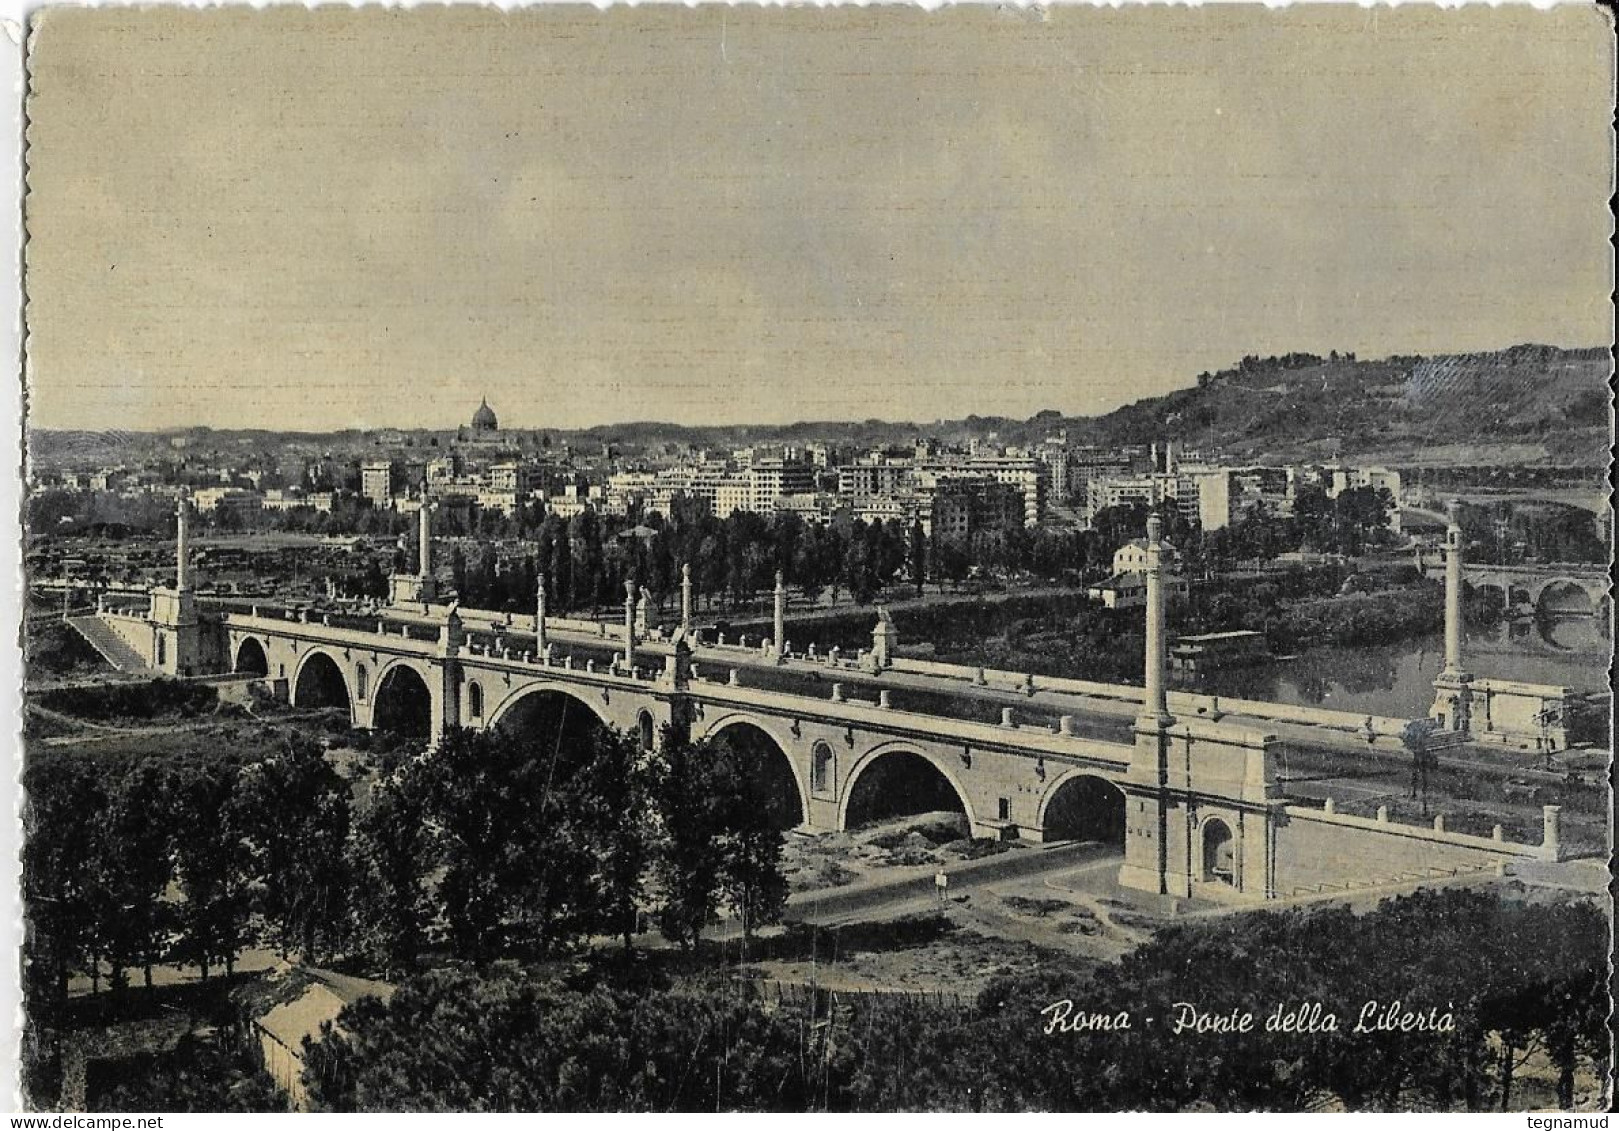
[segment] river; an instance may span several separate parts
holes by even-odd
[[[1424,716],[1433,703],[1433,680],[1443,666],[1443,636],[1434,634],[1383,646],[1314,648],[1293,658],[1175,678],[1174,685],[1188,690],[1395,717]],[[1605,690],[1611,647],[1603,622],[1589,616],[1503,623],[1469,633],[1463,646],[1467,669],[1477,676],[1565,686],[1581,691]]]

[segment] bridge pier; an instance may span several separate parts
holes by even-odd
[[[1166,610],[1162,579],[1161,521],[1155,513],[1148,518],[1145,571],[1146,603],[1145,691],[1142,712],[1136,721],[1129,769],[1121,785],[1125,796],[1125,860],[1118,877],[1122,886],[1164,895],[1231,900],[1262,900],[1274,894],[1269,752],[1275,738],[1217,722],[1178,723],[1168,711]]]
[[[429,682],[430,711],[429,742],[434,743],[448,731],[462,725],[462,713],[460,707],[462,672],[459,657],[465,643],[465,631],[457,609],[452,606],[440,631],[438,656],[439,662],[431,665],[432,676]]]
[[[1280,800],[1272,798],[1272,736],[1219,723],[1176,723],[1160,727],[1144,717],[1136,726],[1135,756],[1122,786],[1125,796],[1125,861],[1119,873],[1120,885],[1157,894],[1223,901],[1261,901],[1275,896],[1274,819]]]

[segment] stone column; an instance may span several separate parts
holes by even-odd
[[[189,571],[188,567],[189,547],[189,509],[188,500],[183,496],[177,501],[176,512],[176,552],[177,556],[176,569],[176,590],[181,593],[189,589]]]
[[[536,604],[536,654],[543,658],[547,650],[546,632],[546,574],[541,570],[537,575]]]
[[[1462,644],[1463,622],[1462,602],[1463,534],[1457,519],[1458,502],[1453,501],[1448,508],[1449,518],[1445,538],[1445,665],[1434,681],[1436,696],[1431,716],[1442,721],[1444,728],[1454,732],[1469,732],[1471,725],[1471,675],[1465,671]]]
[[[424,582],[432,575],[431,520],[431,506],[424,488],[419,512],[418,531],[418,573]]]
[[[1462,603],[1463,535],[1458,519],[1454,502],[1449,509],[1449,520],[1445,537],[1445,672],[1454,675],[1463,672],[1462,639],[1463,626]]]
[[[681,566],[681,629],[689,637],[692,630],[692,586],[690,564],[686,563]]]
[[[624,608],[625,656],[626,667],[633,669],[634,664],[636,593],[634,580],[626,580],[624,584],[625,592]]]
[[[785,644],[785,617],[787,594],[783,571],[777,570],[775,577],[773,630],[774,631],[773,646],[774,655],[778,662],[785,662],[786,657]]]
[[[1167,645],[1165,623],[1165,602],[1162,575],[1161,519],[1154,513],[1148,517],[1145,573],[1146,591],[1146,630],[1144,715],[1162,727],[1172,721],[1168,711],[1165,678],[1167,659]]]

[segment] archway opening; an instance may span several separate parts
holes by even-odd
[[[432,711],[430,691],[423,677],[413,669],[403,664],[397,664],[385,673],[376,688],[372,730],[386,732],[406,739],[425,740],[430,736]]]
[[[844,825],[849,830],[899,817],[938,812],[959,813],[965,828],[969,817],[966,805],[948,778],[924,756],[908,751],[890,751],[879,755],[862,769],[850,785]]]
[[[325,653],[315,652],[308,657],[299,671],[293,695],[293,705],[306,708],[319,708],[340,707],[347,711],[351,711],[347,684],[337,663]]]
[[[494,729],[503,734],[518,738],[532,751],[534,757],[549,761],[554,772],[567,775],[588,761],[597,738],[607,730],[606,724],[581,700],[569,694],[552,690],[536,690],[526,694],[500,712],[494,723]]]
[[[656,741],[656,729],[655,722],[650,712],[643,711],[638,714],[637,725],[637,734],[640,750],[644,753],[649,753],[653,751]]]
[[[768,815],[770,825],[780,829],[789,829],[804,823],[805,817],[798,787],[788,756],[768,733],[749,723],[733,723],[722,728],[711,738],[717,759],[727,762],[733,767],[751,805]]]
[[[1235,841],[1230,827],[1220,818],[1211,818],[1205,824],[1202,831],[1202,879],[1208,882],[1217,882],[1232,886],[1236,884],[1235,863]]]
[[[1536,613],[1543,617],[1593,617],[1596,612],[1596,605],[1587,591],[1581,586],[1572,582],[1553,582],[1543,590],[1536,606]]]
[[[269,666],[267,657],[262,646],[256,639],[250,637],[243,640],[238,648],[235,659],[234,670],[239,673],[261,676],[268,676]]]
[[[830,745],[824,741],[817,741],[812,748],[811,791],[818,794],[827,794],[835,791],[836,754]]]
[[[1115,785],[1103,778],[1089,775],[1080,775],[1068,779],[1059,785],[1047,804],[1044,820],[1044,836],[1047,841],[1060,840],[1099,842],[1122,850],[1124,843],[1125,821],[1125,801],[1123,793]]]

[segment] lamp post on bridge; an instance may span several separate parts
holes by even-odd
[[[536,601],[536,656],[543,662],[547,650],[546,631],[546,573],[542,570],[537,572]]]
[[[773,645],[774,657],[777,663],[786,663],[785,628],[785,616],[787,593],[783,571],[777,569],[775,576],[773,627],[774,634]]]

